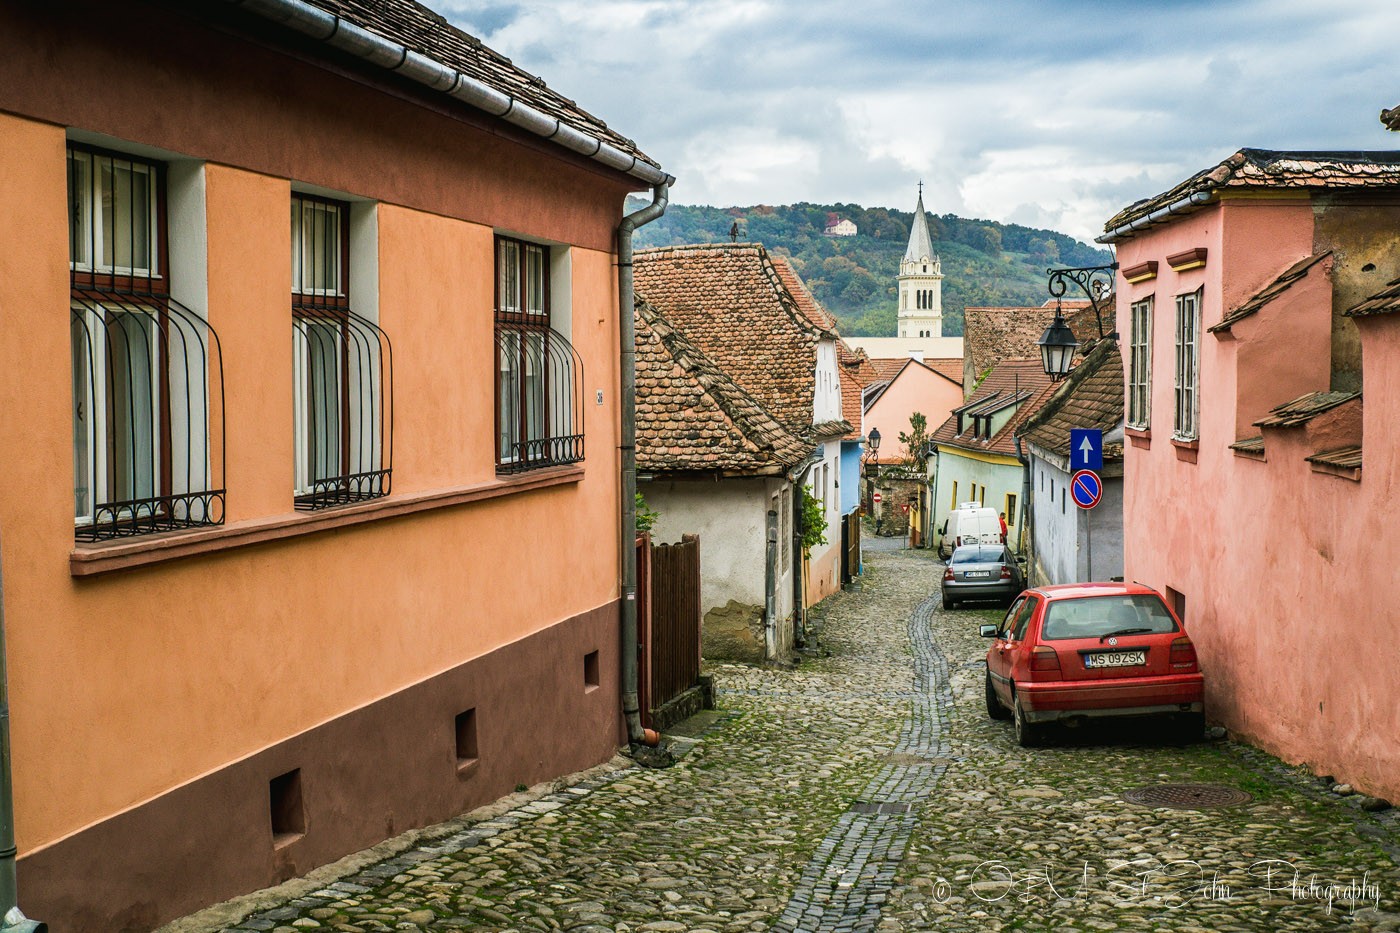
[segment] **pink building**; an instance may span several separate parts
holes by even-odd
[[[1395,504],[1400,468],[1400,438],[1389,423],[1400,396],[1400,257],[1394,242],[1400,219],[1400,153],[1281,153],[1247,149],[1111,219],[1099,241],[1116,245],[1119,262],[1117,310],[1126,379],[1125,576],[1162,590],[1188,623],[1206,672],[1208,717],[1283,758],[1352,783],[1367,793],[1400,799],[1400,626],[1388,596],[1400,540]]]

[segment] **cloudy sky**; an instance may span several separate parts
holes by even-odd
[[[1400,149],[1400,136],[1381,127],[1378,110],[1400,104],[1400,4],[1370,0],[1011,0],[926,3],[860,0],[428,0],[451,20],[623,132],[678,179],[671,196],[676,203],[725,206],[806,201],[911,208],[920,178],[929,210],[1058,229],[1087,240],[1121,206],[1160,191],[1244,146],[1281,149]]]

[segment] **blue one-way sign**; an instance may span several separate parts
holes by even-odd
[[[1072,470],[1090,470],[1101,473],[1103,464],[1102,431],[1098,429],[1071,429],[1070,451]]]

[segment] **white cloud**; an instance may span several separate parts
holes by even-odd
[[[511,2],[448,0],[442,10],[454,21],[631,137],[679,179],[673,195],[678,203],[740,204],[833,201],[909,208],[919,178],[930,210],[1049,225],[1087,240],[1125,203],[1157,193],[1239,148],[1396,148],[1400,139],[1382,129],[1375,114],[1395,103],[1393,36],[1400,32],[1400,8],[1381,9],[1366,0],[1339,0],[1323,7],[1309,0],[1172,0],[1128,6],[1096,0],[1011,0],[979,4],[773,0],[575,0]]]

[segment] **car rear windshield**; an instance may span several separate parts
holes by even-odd
[[[1059,640],[1102,637],[1111,633],[1133,630],[1133,634],[1157,634],[1177,631],[1177,626],[1162,600],[1154,595],[1125,595],[1121,596],[1101,596],[1052,601],[1048,606],[1041,632],[1042,640]]]
[[[999,562],[1003,556],[1003,549],[999,547],[960,547],[955,550],[951,562],[955,564],[972,563]]]

